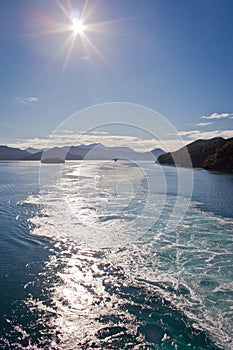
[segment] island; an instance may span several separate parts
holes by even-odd
[[[44,158],[46,159],[41,159],[41,163],[46,164],[60,164],[65,163],[65,160],[60,158]]]

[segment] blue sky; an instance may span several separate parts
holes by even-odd
[[[199,137],[223,136],[228,137],[233,136],[233,20],[233,2],[229,0],[143,0],[99,0],[95,1],[49,0],[8,0],[0,3],[0,42],[1,46],[0,65],[1,88],[0,101],[0,143],[23,147],[29,145],[38,147],[44,143],[54,129],[68,117],[76,112],[97,104],[120,101],[139,104],[158,111],[174,126],[187,143]],[[72,31],[72,19],[81,17],[84,27],[84,35]],[[104,135],[108,134],[102,130],[97,140],[104,142]],[[93,126],[98,122],[93,114]],[[85,125],[80,125],[80,133],[85,129]],[[91,141],[96,141],[92,135]],[[120,129],[116,133],[120,134]]]

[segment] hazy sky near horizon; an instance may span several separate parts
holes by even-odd
[[[97,104],[113,102],[125,102],[138,104],[158,111],[178,130],[178,134],[187,141],[202,137],[207,138],[218,136],[229,137],[233,136],[233,1],[229,0],[117,0],[77,1],[67,0],[7,0],[0,3],[0,41],[1,45],[0,66],[1,87],[0,102],[0,144],[25,146],[29,145],[38,147],[42,146],[53,130],[69,116],[83,109]],[[111,140],[111,133],[103,132],[98,135],[98,141],[104,142],[104,136],[108,136],[108,145]],[[81,30],[74,25],[80,18],[84,24]],[[93,132],[89,142],[95,142],[95,134]],[[80,124],[80,133],[85,129],[85,125]],[[93,126],[99,123],[93,116]],[[120,127],[117,131],[119,137],[121,133]]]

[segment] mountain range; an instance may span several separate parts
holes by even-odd
[[[141,160],[146,160],[155,161],[159,164],[164,165],[170,165],[182,167],[187,167],[202,168],[210,170],[233,173],[233,138],[225,139],[221,137],[217,137],[207,140],[197,140],[173,152],[165,153],[161,148],[156,148],[149,152],[137,152],[128,147],[106,147],[100,143],[96,143],[87,145],[56,147],[46,150],[42,150],[31,148],[24,150],[17,148],[13,148],[6,146],[0,146],[0,160],[20,160],[27,161],[31,160],[44,161],[51,159],[72,160],[103,160],[116,159]]]
[[[59,158],[65,160],[81,160],[85,159],[90,160],[96,160],[100,159],[104,160],[115,159],[143,160],[149,160],[154,161],[160,155],[165,153],[161,148],[157,148],[149,152],[137,152],[132,149],[128,147],[107,147],[99,143],[97,144],[93,144],[87,145],[56,147],[46,150],[40,150],[32,148],[27,148],[26,150],[22,150],[17,148],[13,148],[6,146],[0,146],[0,160],[34,160],[57,159]]]
[[[22,150],[17,148],[13,148],[6,146],[0,146],[0,160],[23,160],[29,156],[30,154],[30,153],[24,150]]]
[[[170,165],[182,167],[186,167],[203,168],[209,170],[224,172],[228,172],[233,173],[233,138],[225,139],[221,137],[217,137],[207,140],[197,140],[178,150],[174,152],[163,154],[158,157],[157,162],[162,165]]]

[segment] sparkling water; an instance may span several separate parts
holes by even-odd
[[[0,349],[204,349],[231,349],[233,345],[233,247],[232,243],[233,213],[232,209],[233,175],[207,172],[203,170],[179,169],[159,166],[149,162],[140,164],[124,161],[83,161],[77,162],[67,162],[63,165],[41,165],[36,162],[0,162],[0,187],[1,191],[0,208],[1,249],[0,260],[1,295],[0,302]]]

